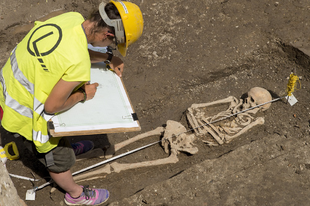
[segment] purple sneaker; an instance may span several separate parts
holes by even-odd
[[[66,192],[64,200],[67,205],[98,205],[102,204],[107,201],[109,197],[109,193],[108,190],[104,189],[91,189],[87,186],[85,186],[84,188],[83,186],[83,191],[79,198],[73,198],[67,193]]]
[[[76,156],[87,152],[93,149],[94,147],[94,143],[92,141],[86,140],[81,141],[76,143],[72,143],[71,145],[73,149]]]

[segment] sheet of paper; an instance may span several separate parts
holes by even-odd
[[[113,72],[107,69],[101,65],[101,68],[94,68],[93,64],[91,71],[91,83],[95,82],[99,83],[95,97],[91,100],[87,101],[84,103],[79,103],[67,111],[57,115],[52,118],[56,132],[65,132],[76,131],[95,130],[117,128],[139,127],[138,122],[133,120],[132,115],[133,111],[129,100],[120,78]]]

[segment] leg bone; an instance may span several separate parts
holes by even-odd
[[[134,137],[119,143],[114,145],[111,145],[111,147],[107,149],[106,153],[105,158],[111,158],[114,154],[115,152],[128,145],[132,143],[147,137],[157,135],[161,135],[164,130],[164,128],[162,127],[158,127],[155,129],[142,134],[140,134]]]
[[[176,154],[174,153],[173,153],[168,157],[163,159],[159,159],[151,161],[147,161],[143,162],[135,163],[122,164],[115,162],[111,164],[112,169],[113,167],[114,172],[118,173],[122,171],[132,169],[144,167],[155,166],[159,165],[168,164],[177,163],[179,160]]]
[[[111,172],[111,168],[109,164],[107,165],[102,168],[81,174],[77,175],[73,177],[74,181],[78,182],[79,181],[83,181],[87,178],[95,177],[97,175],[101,175],[105,173],[106,174],[110,174]]]

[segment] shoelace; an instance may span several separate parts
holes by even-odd
[[[87,200],[91,198],[95,197],[96,193],[95,194],[95,190],[90,189],[88,185],[84,187],[83,186],[83,191],[85,195],[85,199]]]

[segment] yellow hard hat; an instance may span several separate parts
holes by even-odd
[[[135,4],[130,2],[114,0],[109,1],[114,4],[120,14],[121,19],[109,19],[105,11],[105,7],[106,3],[101,3],[99,6],[99,11],[102,18],[108,26],[114,27],[115,31],[116,44],[118,49],[122,56],[126,56],[127,48],[133,43],[142,35],[143,29],[143,19],[141,11],[139,7]]]

